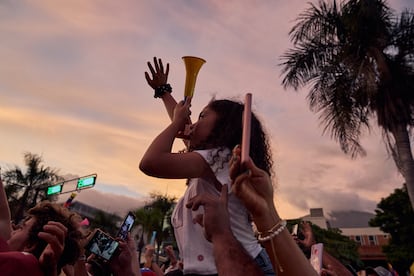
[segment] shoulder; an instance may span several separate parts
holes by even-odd
[[[27,272],[30,271],[30,275],[36,276],[39,275],[43,275],[43,272],[37,258],[31,254],[26,253],[22,252],[12,251],[7,252],[0,252],[0,271],[3,273],[0,275],[13,275],[18,276],[23,275],[27,275]]]
[[[5,241],[1,236],[0,239],[0,252],[5,252],[10,251],[10,249],[8,245],[7,241]]]

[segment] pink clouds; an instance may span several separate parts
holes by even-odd
[[[364,138],[363,145],[367,147],[368,157],[352,160],[341,152],[338,145],[327,136],[322,136],[322,128],[318,126],[318,115],[309,111],[306,100],[307,89],[298,92],[286,91],[281,87],[279,56],[290,46],[288,33],[297,15],[309,6],[305,0],[284,1],[82,1],[58,2],[50,0],[2,4],[10,16],[0,18],[3,42],[0,46],[0,113],[2,152],[0,163],[22,165],[22,151],[44,154],[47,165],[78,175],[97,172],[102,183],[127,188],[139,194],[146,194],[157,189],[179,197],[185,188],[183,180],[162,180],[149,177],[138,171],[139,160],[151,140],[169,122],[161,103],[155,99],[144,78],[144,71],[148,70],[146,64],[155,54],[171,64],[170,79],[176,99],[182,99],[185,71],[181,55],[198,55],[208,60],[199,73],[193,105],[193,119],[211,97],[241,99],[246,92],[253,92],[253,109],[263,121],[272,139],[276,167],[277,191],[277,203],[283,216],[288,217],[304,215],[309,207],[342,208],[353,206],[367,209],[402,183],[392,162],[388,160],[378,132]],[[177,143],[174,148],[181,149],[181,143]],[[313,206],[320,202],[325,206]]]

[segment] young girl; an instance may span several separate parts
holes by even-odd
[[[190,102],[177,103],[171,95],[171,87],[166,85],[169,69],[168,63],[165,73],[161,60],[154,59],[154,67],[148,63],[152,76],[152,80],[147,72],[145,73],[148,84],[156,90],[156,97],[161,97],[172,121],[153,141],[144,155],[140,163],[140,169],[145,173],[154,177],[175,179],[188,178],[187,188],[183,197],[178,201],[172,216],[172,223],[174,227],[175,235],[184,264],[184,274],[199,275],[213,275],[217,274],[212,251],[212,245],[204,237],[202,227],[194,222],[195,217],[200,214],[185,207],[186,202],[195,195],[205,192],[220,196],[221,185],[231,183],[229,172],[229,162],[232,156],[231,149],[241,143],[243,104],[228,100],[212,100],[202,111],[197,122],[191,125],[186,144],[188,151],[184,153],[172,153],[172,147],[177,134],[182,131],[189,122],[190,110]],[[255,237],[247,211],[239,199],[230,192],[228,205],[233,233],[250,255],[259,263],[266,275],[274,275],[270,261],[264,249],[260,246]],[[251,132],[251,143],[250,156],[258,166],[270,174],[272,165],[268,142],[259,120],[252,113]]]

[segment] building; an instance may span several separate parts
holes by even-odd
[[[365,265],[370,266],[386,265],[386,257],[382,250],[382,246],[388,244],[390,237],[390,235],[382,231],[377,227],[369,227],[368,220],[374,216],[374,214],[354,211],[333,213],[332,221],[329,221],[324,215],[323,208],[312,208],[309,215],[303,216],[301,220],[309,221],[323,229],[327,230],[333,227],[340,229],[343,235],[348,237],[359,245],[358,250],[361,261],[363,261]]]

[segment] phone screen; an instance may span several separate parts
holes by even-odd
[[[293,225],[292,230],[292,235],[293,235],[297,236],[298,232],[298,224],[294,224],[296,225]]]
[[[128,233],[131,229],[132,228],[135,221],[135,215],[131,212],[129,212],[125,218],[123,222],[117,235],[117,237],[122,238],[120,239],[126,240],[127,238]]]
[[[119,243],[110,236],[104,232],[98,229],[97,229],[94,235],[87,245],[86,248],[88,250],[92,253],[108,261],[111,259],[119,245]]]
[[[323,245],[322,243],[318,243],[311,246],[311,255],[310,260],[311,264],[318,274],[319,276],[322,268],[322,259],[323,249]]]

